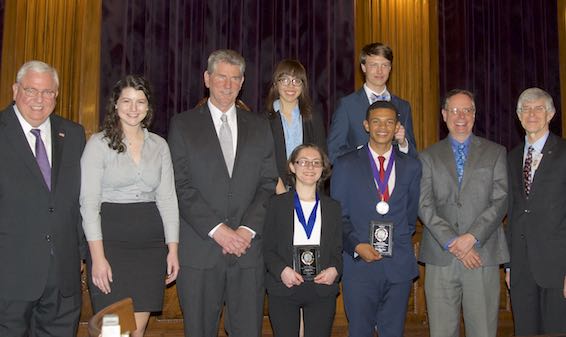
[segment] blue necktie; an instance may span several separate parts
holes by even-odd
[[[466,159],[465,148],[465,144],[460,144],[460,142],[457,146],[456,155],[456,170],[459,184],[462,184],[461,183],[463,176],[465,163]]]
[[[35,152],[36,160],[49,190],[51,190],[51,166],[50,166],[45,146],[41,138],[41,129],[32,129],[31,132],[36,138],[35,147]]]
[[[377,101],[390,101],[391,99],[391,98],[390,94],[386,91],[386,92],[380,95],[376,95],[375,93],[372,93],[371,98],[371,104],[375,103]]]

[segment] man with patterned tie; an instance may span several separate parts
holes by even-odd
[[[555,109],[552,98],[548,93],[538,88],[529,88],[520,95],[517,105],[517,115],[525,131],[525,141],[512,150],[508,155],[509,189],[509,207],[507,231],[511,259],[506,278],[510,291],[516,336],[566,333],[566,161],[566,141],[549,131],[549,125],[555,113]]]
[[[58,94],[59,82],[57,71],[48,64],[38,61],[31,61],[24,64],[17,73],[16,82],[12,87],[14,104],[0,112],[0,217],[0,336],[76,336],[81,304],[81,292],[80,271],[82,232],[78,201],[80,188],[80,160],[85,141],[84,129],[79,125],[53,114]]]
[[[412,122],[411,108],[408,102],[390,93],[386,86],[392,68],[393,54],[391,47],[378,42],[369,44],[363,47],[360,54],[360,65],[365,77],[365,83],[362,88],[339,100],[337,109],[333,115],[328,137],[328,150],[330,159],[333,164],[339,156],[355,149],[368,142],[368,135],[362,125],[369,105],[378,100],[389,101],[395,105],[398,112],[398,119],[401,125],[395,135],[395,139],[401,151],[416,157],[416,146]]]
[[[500,284],[499,265],[508,262],[509,257],[502,225],[502,221],[507,209],[507,176],[505,148],[472,133],[476,109],[472,92],[456,89],[447,93],[441,114],[449,131],[449,136],[426,149],[419,156],[423,165],[419,211],[419,216],[424,226],[419,258],[426,265],[425,290],[431,337],[459,337],[460,312],[462,308],[467,337],[495,337],[497,330]]]
[[[225,303],[225,325],[231,337],[260,337],[262,324],[264,289],[263,281],[264,269],[262,249],[263,225],[267,200],[274,192],[278,176],[275,162],[273,139],[267,119],[236,107],[235,102],[244,80],[245,61],[240,54],[232,50],[216,50],[209,56],[207,69],[204,73],[205,86],[209,88],[210,96],[206,103],[191,110],[174,116],[171,122],[169,142],[173,163],[181,219],[179,249],[179,258],[181,267],[177,281],[177,287],[184,318],[185,336],[216,336],[221,311]]]
[[[349,324],[349,336],[372,336],[376,328],[380,337],[402,337],[410,290],[414,278],[419,276],[411,238],[415,230],[420,187],[421,165],[418,160],[399,151],[391,144],[395,134],[400,127],[396,106],[387,101],[377,101],[368,108],[363,125],[369,136],[369,142],[360,148],[342,156],[335,163],[331,180],[331,188],[332,196],[341,203],[343,227],[343,281],[344,303]]]

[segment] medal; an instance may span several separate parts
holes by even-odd
[[[389,207],[388,203],[383,200],[376,204],[376,210],[379,214],[384,215],[388,213],[389,209]]]

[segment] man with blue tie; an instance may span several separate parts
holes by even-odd
[[[336,160],[331,181],[332,196],[341,203],[343,223],[343,282],[344,302],[349,325],[349,336],[372,336],[376,328],[380,337],[402,337],[410,291],[413,280],[418,274],[417,266],[411,238],[415,230],[418,206],[421,171],[421,165],[418,160],[399,151],[391,143],[400,127],[396,105],[386,101],[377,101],[367,108],[366,118],[363,123],[364,128],[369,134],[369,142],[358,149],[342,156]]]
[[[396,108],[400,125],[399,129],[395,134],[395,139],[401,151],[416,157],[416,144],[413,129],[410,103],[390,93],[386,85],[392,68],[393,56],[392,49],[386,45],[378,42],[369,44],[363,47],[360,54],[360,65],[365,77],[365,83],[363,87],[340,100],[337,109],[333,114],[328,137],[328,151],[331,162],[335,163],[338,157],[368,142],[368,136],[362,124],[364,120],[368,106],[378,100],[390,101]]]
[[[419,215],[424,227],[419,260],[426,264],[425,290],[431,337],[459,337],[460,312],[462,307],[467,337],[495,337],[497,330],[500,282],[499,265],[508,262],[509,257],[502,225],[502,220],[507,209],[507,185],[506,152],[504,147],[472,134],[475,118],[475,105],[472,93],[466,90],[454,89],[446,95],[442,115],[449,131],[449,136],[428,148],[419,155],[422,163],[422,174]]]

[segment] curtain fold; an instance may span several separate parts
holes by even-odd
[[[319,1],[281,0],[270,1],[254,0],[231,1],[221,0],[177,0],[163,1],[159,0],[117,1],[103,0],[102,20],[101,77],[101,107],[105,106],[109,91],[114,83],[123,75],[133,73],[145,75],[152,85],[154,92],[156,116],[152,130],[166,136],[169,118],[174,114],[190,109],[207,94],[203,82],[203,73],[206,68],[207,57],[214,49],[227,48],[239,51],[245,58],[247,65],[241,99],[255,111],[263,111],[263,103],[268,90],[274,66],[283,58],[295,58],[300,60],[306,68],[310,86],[310,92],[314,102],[328,120],[337,99],[354,89],[353,56],[353,6],[351,1],[323,2]],[[100,119],[105,115],[101,110]]]

